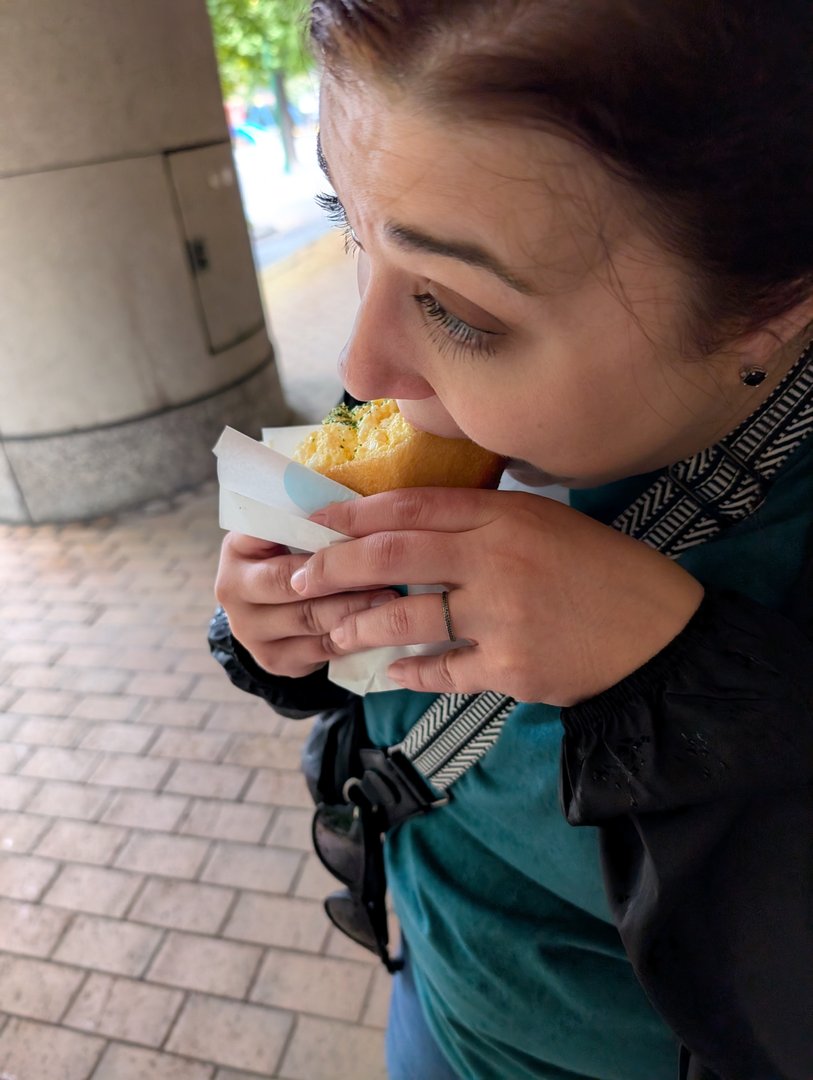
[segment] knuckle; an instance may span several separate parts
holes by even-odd
[[[324,634],[321,639],[320,644],[325,654],[329,657],[338,657],[344,654],[342,652],[331,639],[329,634]]]
[[[385,617],[389,631],[397,638],[408,637],[412,628],[412,621],[407,605],[400,601],[393,601],[382,606],[381,610]]]
[[[320,606],[316,600],[307,600],[301,602],[299,611],[304,631],[310,635],[320,635],[324,633],[324,627],[320,618]]]
[[[279,558],[277,559],[270,559],[265,565],[266,571],[270,579],[271,588],[282,598],[287,598],[296,595],[290,584],[291,573],[287,558]]]
[[[409,522],[412,528],[421,528],[423,522],[427,516],[432,516],[428,513],[429,505],[426,493],[420,494],[418,489],[404,488],[391,494],[393,519],[400,522]]]
[[[376,570],[387,571],[398,564],[402,559],[404,552],[404,540],[403,535],[395,532],[381,532],[373,535],[365,542],[365,550],[370,567]]]
[[[438,657],[436,672],[439,686],[441,687],[441,692],[447,693],[454,692],[455,688],[455,682],[450,665],[451,652],[447,652]]]

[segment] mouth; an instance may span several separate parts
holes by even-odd
[[[445,438],[453,439],[467,438],[442,406],[438,399],[434,397],[421,399],[405,399],[397,401],[399,410],[405,419],[416,429]]]

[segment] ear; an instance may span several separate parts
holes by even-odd
[[[813,339],[813,295],[760,328],[733,341],[725,351],[732,360],[732,366],[741,370],[751,368],[763,368],[768,374],[769,378],[787,371]]]

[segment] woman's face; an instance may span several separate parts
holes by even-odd
[[[358,246],[359,311],[340,363],[345,386],[358,398],[394,397],[414,425],[446,436],[465,435],[496,453],[528,462],[542,473],[572,486],[587,486],[661,467],[714,442],[754,406],[732,363],[687,360],[679,348],[681,321],[686,319],[689,273],[651,241],[626,208],[623,192],[585,151],[555,136],[489,123],[455,125],[435,119],[374,87],[341,84],[327,76],[323,84],[321,147],[330,178]]]

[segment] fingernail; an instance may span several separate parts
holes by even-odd
[[[370,607],[374,608],[381,606],[398,598],[398,594],[393,592],[376,594],[370,601]]]
[[[309,515],[309,520],[316,523],[321,524],[325,523],[328,516],[326,510],[319,510]]]
[[[345,641],[347,637],[346,630],[340,625],[332,630],[330,634],[331,640],[336,644],[341,646]]]
[[[291,578],[291,585],[294,590],[298,592],[303,592],[306,587],[306,572],[304,567],[296,571]]]

